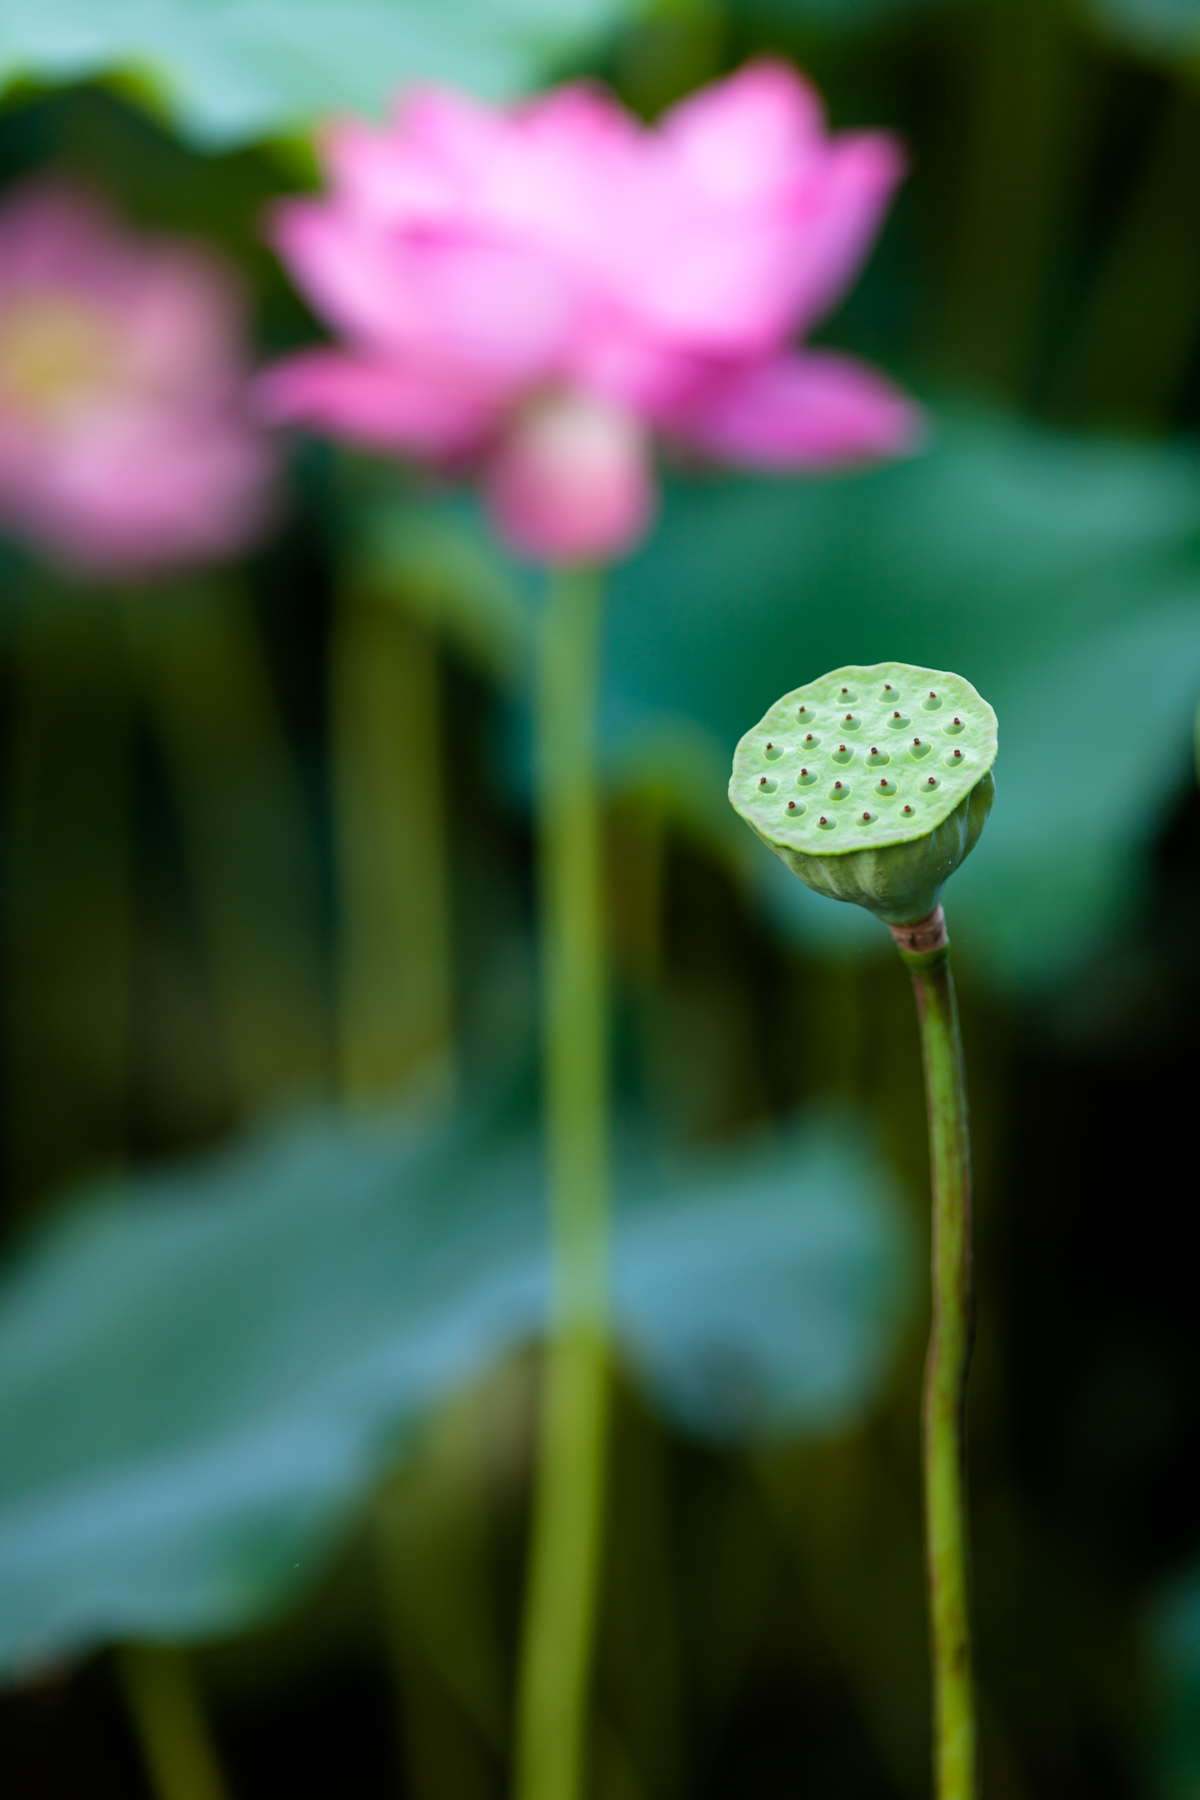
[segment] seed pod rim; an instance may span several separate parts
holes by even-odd
[[[956,672],[894,661],[863,665],[844,665],[785,693],[737,743],[728,797],[737,812],[776,853],[830,858],[913,843],[931,835],[967,799],[992,768],[998,749],[998,724],[994,710],[967,679]],[[906,725],[901,729],[885,712],[884,690],[890,687]],[[808,708],[818,742],[804,755],[805,722],[799,708]],[[924,709],[931,690],[939,702],[934,709]],[[787,817],[788,799],[796,802],[797,818]],[[955,768],[954,749],[963,753],[964,767]],[[849,718],[840,713],[845,689]],[[839,782],[847,794],[844,800],[834,793]],[[871,763],[871,750],[881,753],[877,766]],[[928,788],[927,767],[937,786]]]

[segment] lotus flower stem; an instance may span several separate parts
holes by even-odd
[[[592,571],[564,570],[552,575],[541,633],[537,699],[537,765],[544,962],[544,1103],[552,1246],[552,1321],[546,1365],[518,1693],[516,1800],[579,1800],[584,1784],[587,1716],[599,1571],[609,1414],[608,1325],[609,1190],[607,1014],[598,789],[595,746],[596,670],[601,581]]]
[[[927,1578],[934,1693],[934,1764],[936,1800],[976,1800],[976,1732],[972,1675],[964,1438],[965,1393],[973,1332],[971,1181],[968,1107],[956,999],[941,907],[915,927],[892,927],[913,981],[921,1033],[928,1116],[933,1197],[932,1266],[933,1319],[924,1382],[923,1451]]]

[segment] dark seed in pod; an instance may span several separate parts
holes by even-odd
[[[927,785],[931,787],[936,786],[935,778],[931,776],[928,780]]]
[[[901,716],[898,710],[893,713],[893,718],[899,719]]]
[[[796,808],[796,803],[793,801],[789,801],[788,806],[788,811],[794,811]]]
[[[834,785],[835,789],[839,789],[843,786],[840,781],[836,781]]]
[[[921,742],[920,737],[913,739],[914,746],[920,746]]]
[[[767,783],[767,777],[763,776],[765,777],[760,778],[760,787],[765,787]]]
[[[821,816],[819,823],[824,826],[827,822],[826,816]]]
[[[961,750],[957,749],[954,752],[955,759],[961,759],[962,754]]]
[[[800,772],[802,777],[806,777],[808,774],[807,768],[802,768]]]
[[[911,815],[912,811],[912,807],[910,805],[906,805],[903,809],[904,814]]]
[[[862,816],[864,822],[869,822],[871,816],[868,812],[864,812]]]

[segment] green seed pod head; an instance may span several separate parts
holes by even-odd
[[[997,719],[991,707],[961,676],[896,662],[840,668],[783,696],[737,745],[728,796],[737,812],[810,888],[831,898],[860,904],[890,924],[907,924],[927,917],[937,905],[942,886],[976,844],[995,794],[991,768],[997,752]]]

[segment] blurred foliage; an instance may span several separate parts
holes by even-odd
[[[211,146],[297,132],[334,111],[380,112],[400,82],[417,78],[456,82],[488,95],[510,94],[532,85],[551,63],[603,31],[622,10],[601,0],[507,0],[503,6],[460,0],[451,5],[408,0],[401,6],[386,0],[216,0],[64,0],[49,9],[26,0],[4,0],[0,8],[0,82],[77,80],[113,73],[132,78],[191,138]]]
[[[999,710],[998,801],[982,847],[947,893],[960,966],[979,1165],[981,1312],[971,1432],[986,1766],[993,1800],[1177,1800],[1198,1790],[1195,1583],[1200,1350],[1188,1229],[1194,1107],[1200,805],[1190,793],[1190,723],[1200,679],[1200,135],[1195,6],[1144,0],[677,0],[636,16],[573,8],[123,7],[1,7],[0,175],[55,168],[107,190],[139,224],[215,240],[243,269],[264,356],[312,337],[314,327],[258,238],[271,198],[310,174],[301,145],[260,147],[330,106],[377,105],[412,71],[503,89],[557,68],[601,75],[645,114],[758,49],[793,55],[822,85],[836,126],[888,124],[907,138],[913,171],[866,278],[822,335],[897,372],[930,406],[930,447],[910,464],[814,484],[670,471],[660,534],[613,579],[605,710],[618,1090],[657,1152],[727,1164],[665,1186],[630,1149],[623,1272],[627,1337],[605,1579],[596,1780],[600,1800],[814,1791],[877,1800],[927,1791],[915,1425],[921,1330],[865,1303],[900,1291],[878,1260],[899,1229],[865,1158],[811,1172],[812,1206],[786,1210],[776,1163],[797,1108],[850,1105],[918,1218],[926,1179],[916,1039],[903,972],[853,909],[818,905],[727,815],[727,752],[778,691],[840,661],[898,655],[963,670]],[[4,1300],[4,1364],[6,1493],[55,1492],[11,1528],[5,1611],[65,1650],[117,1630],[224,1631],[268,1598],[291,1609],[192,1657],[236,1794],[500,1796],[524,1519],[537,1288],[536,1173],[516,1139],[436,1126],[503,1084],[528,1123],[536,994],[527,811],[526,658],[537,585],[497,557],[463,497],[300,444],[278,538],[240,569],[141,596],[76,592],[6,549],[0,569],[3,1173],[14,1246]],[[0,1703],[0,1772],[17,1797],[143,1792],[114,1658],[75,1660]],[[782,1441],[711,1435],[751,1394]],[[251,1141],[179,1173],[124,1175],[251,1129]],[[102,1174],[111,1198],[67,1216],[60,1192]],[[149,1681],[195,1715],[184,1658]],[[736,1162],[745,1127],[777,1133],[763,1164]],[[42,89],[64,72],[106,74],[106,85]],[[99,1529],[112,1531],[111,1586],[95,1554]],[[413,1127],[383,1121],[401,1090]]]
[[[1194,551],[1200,523],[1200,462],[1191,446],[1164,448],[1051,434],[1011,420],[942,415],[933,447],[919,460],[844,482],[675,481],[653,540],[614,580],[608,624],[605,733],[616,785],[651,790],[682,820],[748,870],[799,932],[878,943],[880,934],[853,909],[820,904],[744,839],[724,807],[724,772],[742,728],[775,694],[832,666],[897,658],[966,672],[1003,718],[1000,800],[989,825],[987,861],[969,864],[953,885],[954,920],[979,963],[1001,981],[1040,982],[1082,965],[1131,914],[1149,871],[1149,851],[1191,778],[1196,669],[1200,664],[1200,578]],[[372,536],[381,581],[415,594],[466,653],[511,664],[527,645],[517,621],[522,582],[488,555],[482,528],[455,508]],[[1068,772],[1105,760],[1096,732],[1119,717],[1122,749],[1099,781],[1075,781]],[[746,545],[754,545],[752,587],[746,581]],[[436,550],[439,583],[426,577]]]
[[[1146,1751],[1152,1778],[1161,1793],[1185,1800],[1200,1792],[1200,1584],[1194,1567],[1178,1577],[1158,1599],[1150,1614],[1149,1633],[1158,1681],[1155,1729],[1149,1737]]]
[[[451,1131],[382,1119],[368,1124],[297,1127],[193,1171],[61,1218],[11,1271],[0,1305],[0,1425],[6,1445],[0,1506],[0,1662],[17,1671],[117,1638],[184,1639],[242,1628],[308,1586],[419,1416],[541,1330],[544,1307],[544,1239],[535,1142],[482,1126]],[[670,1415],[711,1437],[831,1431],[859,1414],[888,1364],[907,1281],[907,1222],[880,1172],[845,1126],[795,1134],[714,1167],[655,1178],[644,1154],[627,1164],[615,1251],[618,1337]]]
[[[1092,0],[1095,13],[1101,23],[1139,49],[1178,59],[1186,65],[1192,61],[1200,47],[1200,7],[1192,0]]]

